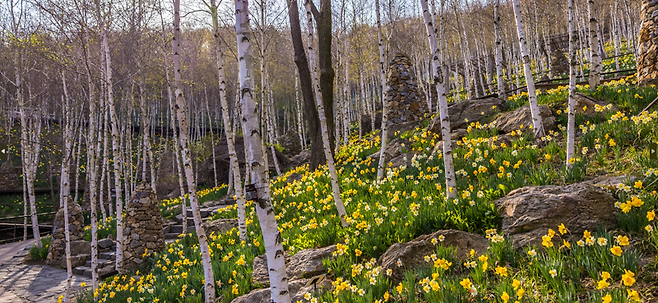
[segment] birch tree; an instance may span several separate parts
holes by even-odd
[[[575,15],[574,10],[574,0],[568,0],[568,19],[569,41],[569,63],[570,67],[569,72],[569,85],[568,108],[567,139],[566,166],[570,168],[572,166],[575,152],[575,122],[576,102],[575,97],[576,89],[577,57],[576,50],[576,27],[574,23],[574,19]]]
[[[215,295],[214,278],[211,259],[206,234],[201,225],[202,221],[198,203],[194,173],[192,166],[192,161],[189,138],[189,123],[187,115],[187,102],[183,94],[182,82],[180,68],[180,0],[174,0],[174,31],[173,46],[176,105],[176,112],[180,127],[180,139],[183,163],[186,178],[188,187],[189,197],[196,231],[199,242],[199,248],[201,252],[204,277],[205,303],[215,303]]]
[[[383,42],[383,36],[380,17],[380,9],[379,0],[375,0],[375,6],[377,22],[379,53],[379,66],[381,93],[381,98],[383,106],[382,112],[381,133],[381,147],[379,157],[377,176],[377,180],[380,181],[384,177],[385,171],[385,151],[387,147],[388,119],[388,112],[390,104],[387,99],[387,90],[388,92],[386,81],[386,61]]]
[[[68,206],[72,201],[70,195],[69,172],[69,168],[71,164],[71,155],[73,151],[72,142],[74,137],[73,132],[73,127],[70,120],[71,112],[69,109],[70,105],[68,99],[65,78],[63,73],[62,78],[64,92],[63,101],[64,123],[63,138],[64,146],[60,178],[60,202],[63,206],[64,220],[65,248],[65,252],[67,275],[65,290],[63,296],[63,301],[68,303],[73,274],[72,272],[71,253]],[[95,218],[92,217],[92,224],[94,225]],[[92,245],[92,254],[95,251]]]
[[[267,173],[267,167],[263,164],[265,155],[262,148],[262,140],[258,120],[258,109],[254,97],[253,62],[253,56],[251,46],[251,33],[249,15],[248,0],[235,0],[235,25],[238,47],[238,58],[240,82],[240,96],[243,116],[242,123],[245,130],[244,134],[245,146],[248,146],[248,164],[251,168],[251,179],[255,192],[252,197],[260,224],[264,242],[266,253],[270,283],[271,298],[274,303],[291,303],[288,285],[282,239],[277,224],[270,198],[269,179]]]
[[[242,181],[237,154],[235,149],[234,132],[230,122],[226,92],[226,78],[224,69],[223,54],[220,44],[220,39],[217,10],[216,0],[210,0],[209,8],[211,12],[213,28],[213,34],[215,46],[216,61],[219,78],[219,96],[229,156],[231,173],[233,178],[232,183],[234,187],[238,209],[238,228],[240,240],[245,241],[248,239],[246,227],[246,218],[245,203],[242,186]]]
[[[432,20],[429,10],[427,0],[420,0],[429,41],[432,58],[432,74],[434,78],[439,100],[439,113],[441,121],[441,126],[443,145],[443,157],[445,170],[446,188],[446,196],[449,198],[455,198],[457,194],[453,157],[451,137],[450,132],[450,120],[448,114],[448,108],[447,99],[443,83],[443,78],[440,77],[441,69],[441,54],[438,46],[437,37],[437,32]],[[448,79],[447,74],[445,79]]]
[[[496,0],[494,3],[494,28],[495,34],[496,56],[496,70],[498,90],[499,97],[506,101],[505,89],[503,74],[502,63],[502,56],[503,52],[501,35],[500,30],[500,16],[499,12],[500,0]]]
[[[542,119],[539,108],[536,93],[534,81],[531,68],[531,61],[529,56],[524,27],[522,19],[519,0],[513,0],[513,5],[516,22],[519,41],[519,47],[521,54],[524,67],[524,71],[527,85],[528,96],[530,109],[533,122],[533,128],[535,139],[545,136]]]
[[[310,0],[305,0],[305,4],[308,27],[308,52],[309,64],[311,72],[312,80],[316,96],[322,136],[324,147],[324,151],[330,175],[333,195],[336,207],[343,227],[347,227],[349,225],[346,220],[346,213],[344,205],[340,196],[340,191],[338,182],[338,178],[331,149],[330,141],[328,132],[327,121],[325,114],[324,105],[322,101],[323,96],[321,92],[320,82],[318,72],[318,66],[316,60],[317,55],[313,47],[314,42],[313,33],[313,21]]]
[[[601,56],[599,52],[598,21],[597,22],[594,0],[588,0],[589,31],[590,57],[590,75],[589,79],[590,91],[596,91],[597,86],[601,83],[602,62]]]

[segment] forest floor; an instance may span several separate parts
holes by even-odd
[[[44,303],[57,302],[59,296],[64,293],[66,281],[67,273],[65,269],[60,269],[44,265],[32,265],[24,263],[25,257],[33,243],[21,242],[0,245],[0,303],[31,302],[37,302]],[[90,279],[80,276],[74,276],[72,282],[72,294],[81,290],[80,283],[90,283]]]

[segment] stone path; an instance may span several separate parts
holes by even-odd
[[[44,303],[57,302],[58,297],[64,292],[67,274],[65,270],[43,265],[33,265],[23,264],[24,257],[28,254],[29,247],[31,247],[32,241],[22,242],[12,243],[0,246],[0,303],[18,303],[35,302]],[[73,276],[72,285],[72,294],[81,291],[80,283],[84,283],[90,284],[91,279],[80,276]]]

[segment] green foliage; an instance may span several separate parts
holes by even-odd
[[[44,236],[46,237],[41,237],[42,248],[38,248],[36,245],[32,246],[29,250],[29,253],[33,261],[34,260],[45,260],[47,256],[49,248],[51,241],[51,237],[49,236]]]

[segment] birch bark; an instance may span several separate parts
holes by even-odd
[[[502,46],[502,41],[500,31],[500,17],[499,12],[500,0],[496,0],[494,4],[494,28],[495,34],[496,56],[496,70],[498,91],[499,97],[504,100],[507,100],[505,93],[505,89],[502,65],[502,55],[503,51]]]
[[[248,238],[246,227],[246,218],[245,203],[242,186],[242,179],[234,141],[234,132],[229,121],[230,120],[226,95],[226,80],[223,59],[223,53],[220,47],[220,40],[217,11],[217,7],[214,0],[210,0],[213,31],[215,46],[216,61],[219,78],[219,96],[228,149],[233,182],[238,208],[238,226],[239,236],[241,241],[246,241]]]
[[[311,72],[313,85],[315,89],[322,136],[324,145],[324,151],[331,178],[332,190],[336,207],[343,227],[350,226],[346,220],[347,214],[340,195],[337,172],[336,171],[332,152],[331,151],[330,140],[328,134],[326,116],[324,115],[325,109],[322,101],[322,97],[318,72],[318,68],[316,60],[317,55],[313,48],[313,23],[310,0],[305,0],[305,7],[307,12],[308,32],[308,52],[309,64]]]
[[[381,146],[377,174],[377,181],[381,181],[384,177],[385,173],[385,151],[387,147],[388,125],[388,113],[390,105],[387,99],[387,95],[388,87],[386,81],[386,67],[383,37],[380,15],[380,9],[379,0],[375,0],[378,32],[379,56],[379,67],[382,105],[383,107],[382,111],[381,134]]]
[[[205,231],[201,226],[202,220],[199,208],[194,177],[194,172],[192,169],[192,160],[188,137],[189,123],[187,115],[187,102],[183,94],[180,67],[180,57],[179,53],[180,45],[180,0],[174,0],[174,37],[173,41],[174,65],[176,108],[177,117],[180,125],[180,136],[183,164],[189,192],[190,203],[191,207],[197,235],[199,242],[199,248],[201,252],[204,277],[205,303],[215,303],[215,283],[210,252]]]
[[[238,47],[240,86],[240,97],[242,105],[244,134],[245,144],[248,148],[248,164],[251,168],[251,179],[257,189],[257,197],[254,197],[257,215],[260,222],[266,253],[270,283],[271,297],[274,303],[291,303],[288,286],[282,238],[278,228],[270,198],[269,182],[267,172],[267,167],[263,165],[263,157],[267,155],[262,152],[262,140],[258,125],[258,111],[254,97],[253,66],[253,57],[251,47],[251,34],[249,17],[248,0],[235,0],[235,24]]]
[[[574,0],[568,0],[569,44],[569,63],[570,67],[569,72],[569,85],[568,108],[567,139],[566,161],[566,165],[568,168],[572,167],[573,160],[575,153],[575,123],[576,101],[575,102],[576,84],[577,63],[576,54],[576,27],[574,23]]]
[[[602,60],[599,51],[598,23],[596,16],[595,6],[594,0],[588,0],[589,31],[590,60],[591,64],[590,68],[590,75],[589,79],[590,91],[596,91],[597,86],[600,84],[601,80],[602,64]]]
[[[524,67],[530,108],[533,122],[533,129],[535,138],[538,139],[546,135],[543,127],[542,118],[540,114],[536,93],[534,80],[532,74],[530,58],[527,49],[527,45],[525,36],[525,32],[522,19],[519,0],[513,0],[514,14],[516,19],[517,31],[519,39],[519,45]]]
[[[450,120],[448,114],[448,106],[443,83],[439,75],[441,72],[440,51],[438,48],[436,27],[433,24],[429,10],[427,0],[420,0],[432,55],[432,71],[438,95],[439,109],[443,141],[443,154],[446,183],[446,196],[449,198],[455,198],[457,193],[453,159],[452,144],[450,134]]]

